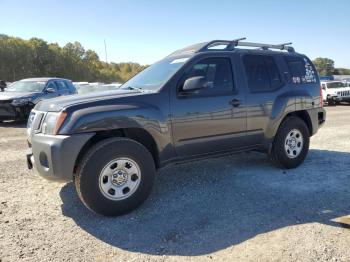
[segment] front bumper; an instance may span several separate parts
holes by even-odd
[[[10,103],[0,103],[0,120],[10,120],[25,119],[29,114],[31,110],[34,106],[34,104],[29,104],[18,106],[14,106]]]
[[[342,98],[336,95],[328,95],[326,101],[326,102],[331,103],[339,102],[342,101]]]
[[[340,100],[342,102],[350,102],[350,97],[341,97]]]
[[[36,134],[31,137],[31,146],[27,155],[27,164],[29,169],[33,168],[43,177],[49,180],[67,182],[72,180],[75,163],[79,154],[79,153],[88,140],[95,134],[93,133],[89,133],[85,134],[81,134],[68,136],[60,135],[52,135]]]

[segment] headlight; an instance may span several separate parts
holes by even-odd
[[[21,98],[17,99],[14,99],[11,104],[15,106],[25,105],[29,103],[31,100],[31,98]]]
[[[53,113],[55,112],[48,112],[46,115],[44,120],[42,126],[41,132],[44,134],[55,135],[57,134],[65,119],[67,115],[67,113],[65,112]]]

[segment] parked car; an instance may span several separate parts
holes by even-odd
[[[321,83],[323,100],[329,104],[329,105],[333,105],[342,102],[350,102],[350,87],[349,87],[344,83],[340,81],[322,81]]]
[[[18,120],[27,118],[31,110],[39,101],[64,95],[76,94],[76,89],[69,80],[58,78],[28,78],[30,79],[25,79],[15,82],[8,87],[7,87],[5,91],[0,93],[0,121],[7,120]]]
[[[216,41],[194,45],[176,52],[147,68],[128,81],[116,91],[61,98],[39,103],[32,112],[28,124],[28,142],[31,152],[27,156],[28,167],[36,169],[40,175],[48,179],[67,182],[73,180],[80,199],[90,210],[103,215],[119,215],[138,207],[150,194],[157,169],[170,164],[244,151],[256,150],[267,153],[276,164],[284,168],[296,168],[303,162],[308,152],[310,139],[325,122],[326,113],[322,106],[320,84],[316,70],[309,58],[296,52],[289,44],[273,45],[237,41]],[[255,49],[239,48],[247,46]]]
[[[342,80],[343,84],[345,84],[346,87],[350,87],[350,79],[344,79],[346,80]]]

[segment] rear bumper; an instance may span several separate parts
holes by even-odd
[[[324,108],[316,108],[314,109],[308,110],[308,112],[310,116],[312,127],[312,135],[316,134],[319,128],[320,128],[325,124],[326,118],[326,112]]]
[[[325,124],[326,118],[326,112],[323,108],[319,110],[318,113],[318,126],[319,128],[323,126]]]
[[[26,157],[28,169],[34,169],[43,177],[49,180],[67,182],[72,180],[75,163],[79,153],[85,144],[94,134],[92,132],[87,134],[82,134],[69,136],[57,135],[49,135],[37,134],[32,137],[31,142],[32,147],[29,150]]]

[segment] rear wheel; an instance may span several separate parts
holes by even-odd
[[[125,138],[112,138],[100,142],[91,148],[83,158],[78,168],[75,178],[75,184],[77,192],[81,200],[88,208],[97,213],[102,215],[111,216],[121,215],[134,209],[146,200],[151,191],[153,185],[155,174],[155,167],[153,158],[149,151],[141,144],[133,140]]]
[[[285,120],[284,120],[279,128],[275,138],[273,144],[271,155],[272,159],[279,165],[285,168],[294,168],[300,165],[304,161],[309,149],[309,138],[310,136],[308,128],[303,120],[297,117],[289,117]]]

